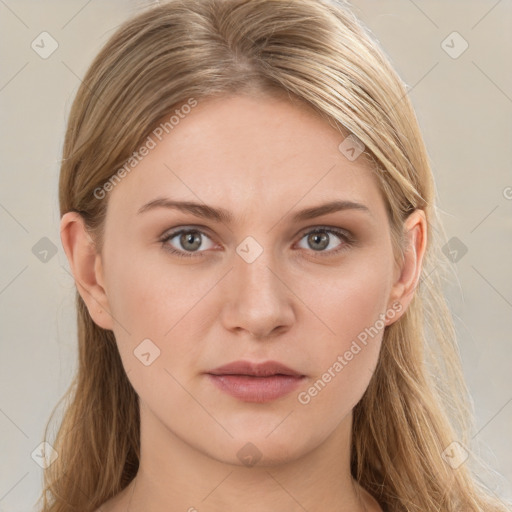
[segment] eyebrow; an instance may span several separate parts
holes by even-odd
[[[201,203],[190,201],[178,201],[165,198],[158,198],[145,204],[138,210],[138,214],[160,208],[174,209],[191,213],[195,216],[223,223],[229,224],[233,222],[234,216],[230,211],[220,207],[214,207]],[[363,204],[347,200],[336,200],[319,205],[304,209],[293,214],[292,219],[294,222],[298,222],[314,218],[339,211],[350,210],[362,211],[371,215],[369,208]]]

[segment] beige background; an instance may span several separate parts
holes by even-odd
[[[459,336],[465,375],[474,401],[476,425],[473,448],[485,457],[496,472],[480,472],[480,478],[491,486],[497,496],[512,499],[512,348],[510,332],[512,328],[512,68],[512,5],[510,1],[353,0],[354,9],[380,42],[407,84],[423,130],[436,179],[442,214],[448,236],[458,238],[468,252],[453,265],[458,277],[446,285]],[[73,283],[59,237],[57,187],[60,154],[67,112],[87,65],[118,24],[135,11],[143,2],[83,0],[47,1],[0,0],[1,45],[0,102],[2,115],[1,138],[0,223],[3,241],[0,259],[0,312],[1,318],[0,399],[0,512],[28,512],[41,490],[41,469],[30,457],[41,441],[43,428],[52,408],[70,383],[75,367],[76,349]],[[45,30],[58,42],[58,49],[45,60],[30,47],[33,40]],[[466,40],[469,47],[455,59],[442,48],[450,44],[452,54],[462,49]],[[42,250],[49,250],[46,263],[40,260]],[[461,35],[446,39],[455,30]]]

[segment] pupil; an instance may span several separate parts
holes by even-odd
[[[191,233],[183,234],[181,238],[182,244],[186,248],[188,243],[192,243],[192,247],[188,247],[188,248],[192,250],[196,250],[200,245],[200,240],[198,236],[197,237],[197,232],[193,232],[195,233]],[[196,242],[194,245],[193,240],[195,238],[196,238]]]
[[[328,246],[328,237],[326,233],[322,233],[322,234],[315,233],[315,234],[310,235],[310,241],[313,241],[314,244],[319,243],[321,245],[320,249],[323,249]],[[319,248],[315,249],[316,250]]]

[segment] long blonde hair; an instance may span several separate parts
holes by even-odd
[[[443,273],[451,270],[440,248],[446,238],[436,212],[434,182],[422,136],[406,88],[375,40],[341,0],[170,0],[135,15],[115,32],[89,67],[72,105],[64,143],[59,187],[60,215],[70,211],[81,212],[100,252],[107,200],[94,193],[117,171],[163,119],[189,100],[254,91],[281,93],[309,104],[333,127],[356,136],[365,146],[364,155],[386,199],[396,258],[404,257],[403,221],[416,208],[425,210],[429,233],[420,284],[405,315],[385,329],[379,362],[367,389],[354,411],[351,453],[351,474],[388,512],[504,512],[508,508],[474,476],[469,464],[478,459],[471,451],[472,408],[463,377],[452,320],[442,292]],[[140,432],[138,397],[126,376],[112,332],[96,326],[77,291],[79,370],[65,396],[67,406],[54,441],[47,438],[53,411],[44,434],[59,456],[44,472],[45,487],[40,499],[43,512],[91,512],[126,487],[138,472]],[[449,463],[455,449],[472,457],[456,467]]]

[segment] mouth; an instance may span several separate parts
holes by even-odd
[[[248,402],[263,403],[285,396],[297,388],[306,376],[280,363],[273,361],[261,363],[254,363],[246,361],[236,361],[207,372],[206,374],[210,381],[219,389],[237,399]]]

